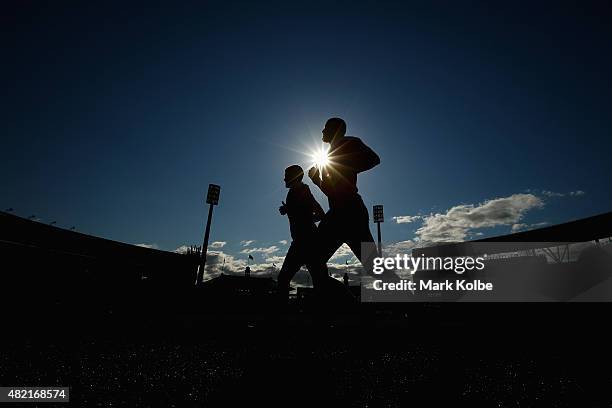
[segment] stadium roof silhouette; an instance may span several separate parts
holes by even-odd
[[[594,216],[546,227],[512,234],[456,243],[445,243],[435,246],[413,249],[412,256],[452,256],[461,255],[466,256],[480,254],[479,250],[485,247],[477,244],[482,243],[489,243],[486,248],[488,253],[505,252],[509,249],[516,251],[542,248],[573,243],[592,241],[612,237],[612,211]],[[493,245],[497,242],[501,245]]]

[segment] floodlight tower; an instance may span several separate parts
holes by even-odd
[[[379,256],[383,257],[382,256],[381,230],[380,223],[384,222],[384,220],[383,205],[374,205],[373,208],[373,219],[376,224],[377,224],[378,240],[378,248]]]
[[[205,229],[204,240],[201,252],[201,257],[200,264],[198,268],[197,276],[196,281],[196,286],[202,283],[207,254],[207,250],[210,232],[211,220],[212,220],[213,206],[217,205],[219,201],[220,190],[220,186],[213,184],[209,184],[207,196],[206,203],[209,204],[209,209],[206,227]]]

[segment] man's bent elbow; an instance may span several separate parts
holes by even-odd
[[[375,167],[381,163],[379,156],[375,153],[372,152],[372,154],[369,161],[370,162],[368,168],[369,169],[371,169]]]

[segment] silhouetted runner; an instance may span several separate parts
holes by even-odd
[[[286,199],[279,208],[281,215],[288,215],[292,240],[277,279],[278,288],[283,300],[287,299],[290,281],[304,264],[307,267],[312,278],[313,285],[316,289],[320,284],[322,278],[327,278],[327,270],[326,263],[321,261],[318,255],[320,252],[317,247],[319,238],[316,223],[326,214],[313,196],[308,186],[302,182],[304,173],[302,168],[296,164],[286,168],[284,180],[286,187],[289,188]]]
[[[381,163],[378,155],[367,146],[357,137],[345,136],[346,130],[346,123],[341,118],[331,118],[326,123],[322,133],[322,141],[330,144],[328,156],[329,164],[320,170],[315,166],[309,170],[309,177],[321,190],[328,197],[329,209],[319,224],[320,254],[326,263],[342,244],[346,243],[361,262],[367,274],[372,275],[372,259],[376,254],[362,255],[362,243],[370,243],[374,246],[374,240],[369,228],[369,214],[357,189],[357,174],[372,168]]]

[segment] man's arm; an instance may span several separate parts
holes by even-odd
[[[358,138],[352,138],[351,142],[354,146],[351,146],[351,160],[351,165],[355,171],[360,172],[367,171],[380,164],[380,159],[378,155],[369,147]]]
[[[321,184],[320,173],[319,169],[315,166],[314,166],[309,169],[308,175],[312,182],[320,188],[321,188]]]
[[[325,212],[317,201],[312,194],[309,188],[307,186],[307,199],[309,203],[310,201],[314,221],[316,222],[321,220],[325,214]]]
[[[314,221],[317,222],[321,220],[324,216],[325,212],[317,201],[316,201],[313,196],[313,207]]]

